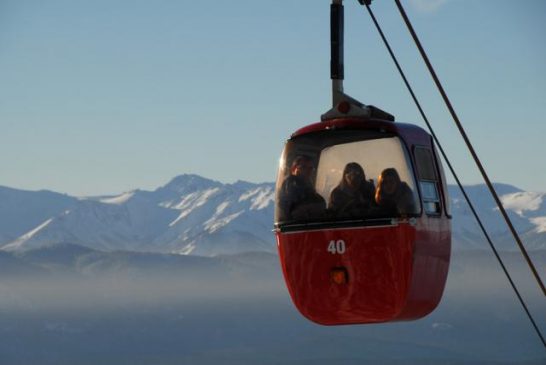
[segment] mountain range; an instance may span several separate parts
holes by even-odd
[[[0,186],[0,304],[1,364],[91,364],[104,363],[127,364],[332,364],[413,364],[536,365],[545,363],[544,350],[498,264],[490,252],[460,193],[450,186],[453,221],[453,251],[447,285],[440,306],[430,315],[418,321],[359,326],[319,326],[309,322],[295,310],[284,285],[273,233],[274,184],[240,182],[225,184],[194,175],[182,175],[153,191],[137,190],[114,196],[74,197],[48,191],[24,191]],[[546,263],[545,237],[546,194],[523,191],[512,186],[497,184],[496,188],[539,268]],[[546,323],[543,296],[518,252],[501,252],[505,263],[539,325]],[[516,250],[484,185],[465,187],[496,244],[506,251]]]
[[[5,251],[22,252],[62,244],[71,244],[102,251],[128,251],[211,256],[252,251],[275,252],[275,241],[273,232],[274,183],[256,184],[242,181],[226,184],[196,175],[185,174],[176,177],[167,184],[152,191],[136,190],[112,196],[90,197],[74,197],[49,191],[26,191],[0,186],[0,248]],[[527,192],[509,185],[496,183],[495,187],[528,249],[535,250],[546,249],[546,193]],[[454,186],[449,186],[453,224],[453,249],[486,249],[483,236],[459,190]],[[498,210],[484,185],[465,186],[465,188],[495,243],[505,251],[517,248],[507,231]]]

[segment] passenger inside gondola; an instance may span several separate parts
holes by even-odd
[[[282,221],[303,221],[325,217],[326,203],[322,196],[315,191],[312,180],[315,169],[312,159],[306,156],[300,155],[295,158],[291,165],[290,174],[283,182],[278,194],[279,219]]]
[[[406,182],[402,182],[396,169],[394,168],[387,168],[380,174],[375,195],[375,201],[378,208],[378,212],[377,215],[384,216],[394,216],[411,214],[415,212],[416,208],[413,192]]]
[[[336,218],[363,218],[369,215],[370,209],[374,203],[374,197],[375,189],[373,183],[366,180],[366,176],[362,166],[355,162],[351,162],[346,165],[343,171],[341,180],[331,193],[328,207],[331,214]]]

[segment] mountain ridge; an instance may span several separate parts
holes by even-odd
[[[253,183],[241,180],[226,184],[194,174],[182,174],[152,191],[137,189],[115,195],[92,197],[74,197],[49,191],[28,191],[0,186],[0,247],[6,251],[23,251],[46,247],[65,242],[69,242],[96,250],[105,251],[120,250],[142,252],[173,253],[208,256],[254,251],[275,252],[275,239],[273,233],[274,183]],[[546,249],[546,193],[526,192],[512,185],[496,183],[495,187],[529,250]],[[450,184],[449,188],[453,222],[453,248],[469,249],[486,248],[481,232],[457,187]],[[494,203],[483,184],[464,186],[479,212],[480,217],[500,248],[510,250],[515,248]]]

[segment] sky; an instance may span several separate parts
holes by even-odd
[[[329,77],[329,0],[162,1],[0,0],[0,185],[29,190],[47,189],[78,196],[114,194],[138,188],[152,190],[183,173],[193,173],[226,183],[242,180],[253,182],[274,182],[283,143],[295,129],[320,120],[320,115],[331,107],[331,83]],[[539,0],[514,1],[494,0],[407,0],[402,2],[479,156],[493,181],[511,184],[525,190],[546,192],[546,122],[546,2]],[[357,1],[345,0],[345,92],[366,104],[375,105],[395,115],[397,120],[425,126],[367,14]],[[393,1],[376,0],[371,5],[463,183],[478,184],[482,181],[412,42]]]

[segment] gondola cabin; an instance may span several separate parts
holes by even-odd
[[[346,117],[333,119],[307,126],[295,132],[287,142],[281,158],[276,188],[275,230],[283,273],[292,299],[299,311],[310,320],[325,325],[385,322],[417,319],[430,313],[439,303],[445,286],[450,258],[451,228],[447,188],[443,171],[430,135],[418,126],[371,118]]]

